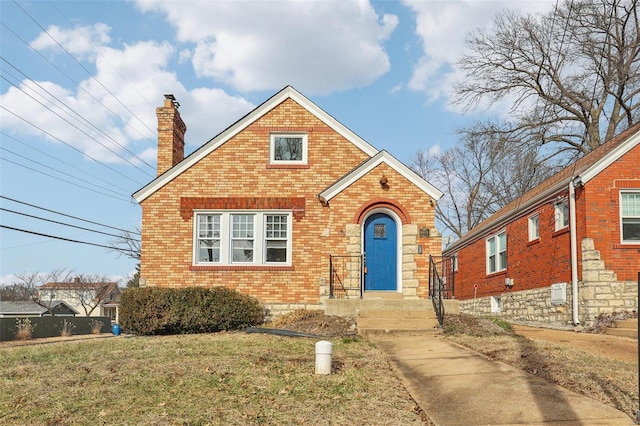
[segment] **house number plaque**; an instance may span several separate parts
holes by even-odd
[[[430,236],[430,232],[429,228],[424,227],[419,229],[419,234],[420,238],[427,238]]]

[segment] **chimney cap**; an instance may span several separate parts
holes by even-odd
[[[180,106],[179,102],[176,100],[175,96],[171,93],[166,93],[164,94],[165,100],[171,101],[171,102],[176,109],[178,109]]]

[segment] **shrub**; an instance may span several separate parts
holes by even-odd
[[[65,319],[62,321],[61,337],[68,337],[72,335],[74,328],[75,330],[75,325]]]
[[[28,340],[32,339],[32,336],[35,325],[32,324],[29,318],[23,318],[21,319],[17,319],[16,324],[16,331],[15,340]]]
[[[102,329],[103,323],[102,321],[96,320],[91,320],[90,323],[91,329],[91,333],[94,334],[100,334]]]
[[[162,334],[201,333],[238,329],[262,323],[264,316],[264,308],[255,298],[224,287],[205,288],[193,287],[176,289],[166,288],[148,287],[144,288],[130,288],[123,291],[120,301],[120,322],[123,328],[132,333],[145,335]]]

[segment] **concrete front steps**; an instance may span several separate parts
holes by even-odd
[[[405,300],[403,294],[386,292],[366,292],[363,299],[330,299],[326,301],[325,312],[328,315],[351,316],[356,318],[359,335],[388,335],[434,333],[439,331],[437,318],[431,300],[421,299],[409,299]]]
[[[629,319],[614,321],[612,327],[606,329],[605,332],[608,335],[618,336],[631,338],[638,339],[638,319],[636,318],[634,319]]]

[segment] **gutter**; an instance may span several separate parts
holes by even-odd
[[[579,175],[570,180],[568,185],[569,197],[569,215],[570,237],[571,274],[572,302],[572,321],[574,326],[580,325],[579,314],[578,286],[577,241],[576,206],[575,187],[583,185]]]

